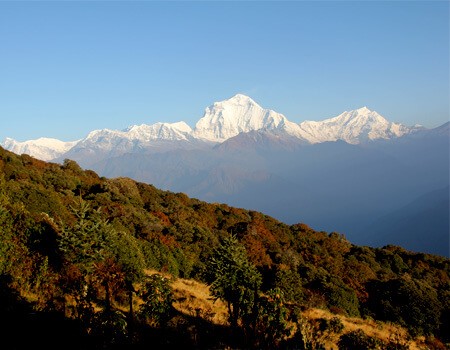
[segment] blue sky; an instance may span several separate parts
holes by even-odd
[[[326,119],[345,111],[365,106],[378,112],[390,120],[410,125],[418,123],[433,128],[449,120],[449,1],[352,1],[287,1],[214,1],[155,2],[151,1],[0,1],[0,142],[7,136],[21,141],[46,136],[68,141],[85,137],[90,130],[103,128],[122,129],[135,124],[184,121],[193,127],[207,106],[238,93],[247,94],[264,107],[273,109],[295,122]]]

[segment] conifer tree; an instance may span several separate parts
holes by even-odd
[[[232,236],[225,239],[221,245],[214,251],[208,266],[209,274],[209,279],[212,295],[223,300],[227,303],[229,314],[229,320],[232,327],[236,328],[242,320],[249,317],[252,313],[254,309],[257,296],[262,281],[261,276],[255,267],[249,262],[245,248],[235,237]]]
[[[92,210],[89,203],[81,200],[79,206],[70,208],[77,219],[73,225],[61,224],[61,229],[58,241],[58,245],[63,259],[66,272],[66,282],[65,286],[66,290],[73,294],[77,302],[77,309],[78,317],[89,324],[93,315],[93,309],[92,300],[94,292],[93,287],[96,281],[97,276],[95,272],[97,266],[101,262],[109,255],[107,250],[108,244],[115,230],[109,225],[107,221],[102,219],[98,210]],[[109,300],[105,301],[108,305]]]

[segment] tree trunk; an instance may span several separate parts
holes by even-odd
[[[104,285],[105,289],[105,309],[107,313],[110,313],[111,309],[111,299],[109,285],[107,281]]]
[[[129,307],[128,324],[128,328],[129,336],[132,337],[133,331],[134,316],[133,313],[133,286],[131,282],[129,282],[127,283],[128,287],[128,297]]]

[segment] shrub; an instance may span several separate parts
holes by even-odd
[[[259,298],[258,303],[258,318],[256,324],[256,328],[255,332],[257,337],[256,341],[260,348],[261,347],[271,349],[276,348],[284,337],[288,335],[290,331],[287,320],[288,315],[288,311],[285,304],[283,293],[279,288],[275,288],[275,289],[268,291],[267,295]]]
[[[342,333],[344,326],[340,318],[338,317],[334,317],[329,320],[327,320],[326,325],[328,330],[333,333],[338,334]]]
[[[441,316],[443,306],[439,300],[435,289],[431,288],[426,282],[412,279],[402,278],[398,278],[384,282],[374,281],[368,284],[369,290],[369,299],[367,304],[371,312],[373,312],[376,318],[396,322],[407,327],[412,335],[433,334],[437,332],[439,324],[435,321]]]
[[[92,319],[92,328],[91,335],[93,335],[102,338],[103,346],[106,347],[113,344],[124,344],[127,340],[127,323],[125,314],[117,310],[109,310],[95,313]]]
[[[326,285],[326,294],[328,301],[328,305],[331,310],[332,307],[344,310],[349,316],[360,316],[359,307],[359,302],[355,292],[353,289],[345,285],[339,281],[339,283],[332,284],[330,283]]]

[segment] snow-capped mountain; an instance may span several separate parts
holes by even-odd
[[[204,115],[196,124],[193,135],[198,138],[216,142],[222,142],[243,132],[243,133],[264,129],[270,130],[279,129],[283,129],[291,127],[295,130],[296,124],[289,122],[285,116],[272,110],[262,108],[253,100],[249,97],[241,94],[238,94],[227,100],[216,103],[206,108]]]
[[[272,110],[263,108],[248,96],[238,94],[228,99],[215,103],[205,109],[204,115],[199,120],[193,129],[184,122],[170,123],[156,123],[152,125],[135,125],[121,131],[105,129],[92,131],[82,140],[71,142],[65,142],[53,139],[42,139],[19,142],[8,138],[2,143],[3,147],[16,153],[25,153],[44,160],[50,160],[63,157],[70,149],[69,155],[77,154],[85,156],[91,154],[97,158],[114,156],[129,152],[139,152],[155,149],[160,150],[165,147],[171,149],[179,147],[179,143],[190,146],[204,142],[217,144],[225,141],[242,133],[261,130],[296,138],[302,142],[311,144],[341,140],[352,144],[356,144],[378,139],[387,139],[396,138],[417,131],[418,127],[408,127],[404,125],[390,122],[376,112],[370,110],[366,107],[351,111],[347,111],[335,117],[321,121],[305,121],[298,124],[290,121],[283,115]]]
[[[179,122],[177,123],[156,123],[152,125],[135,125],[121,131],[107,129],[97,130],[90,132],[87,137],[79,141],[76,146],[78,148],[94,147],[99,149],[110,150],[118,147],[124,150],[131,150],[130,147],[142,146],[154,140],[165,140],[174,141],[187,140],[191,139],[192,130],[185,122]]]
[[[336,117],[320,121],[305,121],[299,124],[302,131],[304,131],[305,138],[312,143],[321,143],[321,142],[342,140],[352,144],[357,144],[365,141],[379,139],[388,139],[400,137],[411,132],[416,129],[400,124],[390,122],[376,112],[369,110],[366,106],[356,110],[350,111],[346,111]]]
[[[6,138],[4,142],[0,145],[4,148],[17,154],[27,154],[39,159],[46,161],[54,159],[62,155],[71,149],[79,141],[66,142],[62,141],[52,138],[40,138],[35,140],[31,140],[20,142],[10,138]]]
[[[248,96],[238,94],[227,100],[218,102],[206,108],[204,115],[197,123],[193,133],[195,137],[215,142],[222,142],[241,133],[246,133],[252,131],[265,130],[282,131],[290,135],[312,144],[340,140],[353,144],[379,139],[386,139],[397,138],[421,128],[415,127],[409,127],[401,124],[390,122],[376,112],[364,107],[350,111],[346,111],[335,117],[319,121],[305,121],[298,124],[291,122],[283,115],[272,110],[264,109]]]
[[[184,122],[176,123],[157,123],[150,125],[134,125],[122,131],[106,129],[92,131],[83,139],[76,143],[66,154],[54,160],[58,161],[67,158],[82,162],[85,166],[89,166],[101,160],[128,153],[138,153],[161,152],[179,148],[191,148],[190,144],[194,141],[191,135],[192,129]]]
[[[147,125],[143,124],[139,126],[132,126],[128,128],[124,134],[129,138],[134,139],[138,139],[142,141],[149,141],[158,139],[169,140],[187,140],[191,138],[190,134],[192,133],[191,127],[184,122],[170,123],[159,123],[161,122],[151,125]]]

